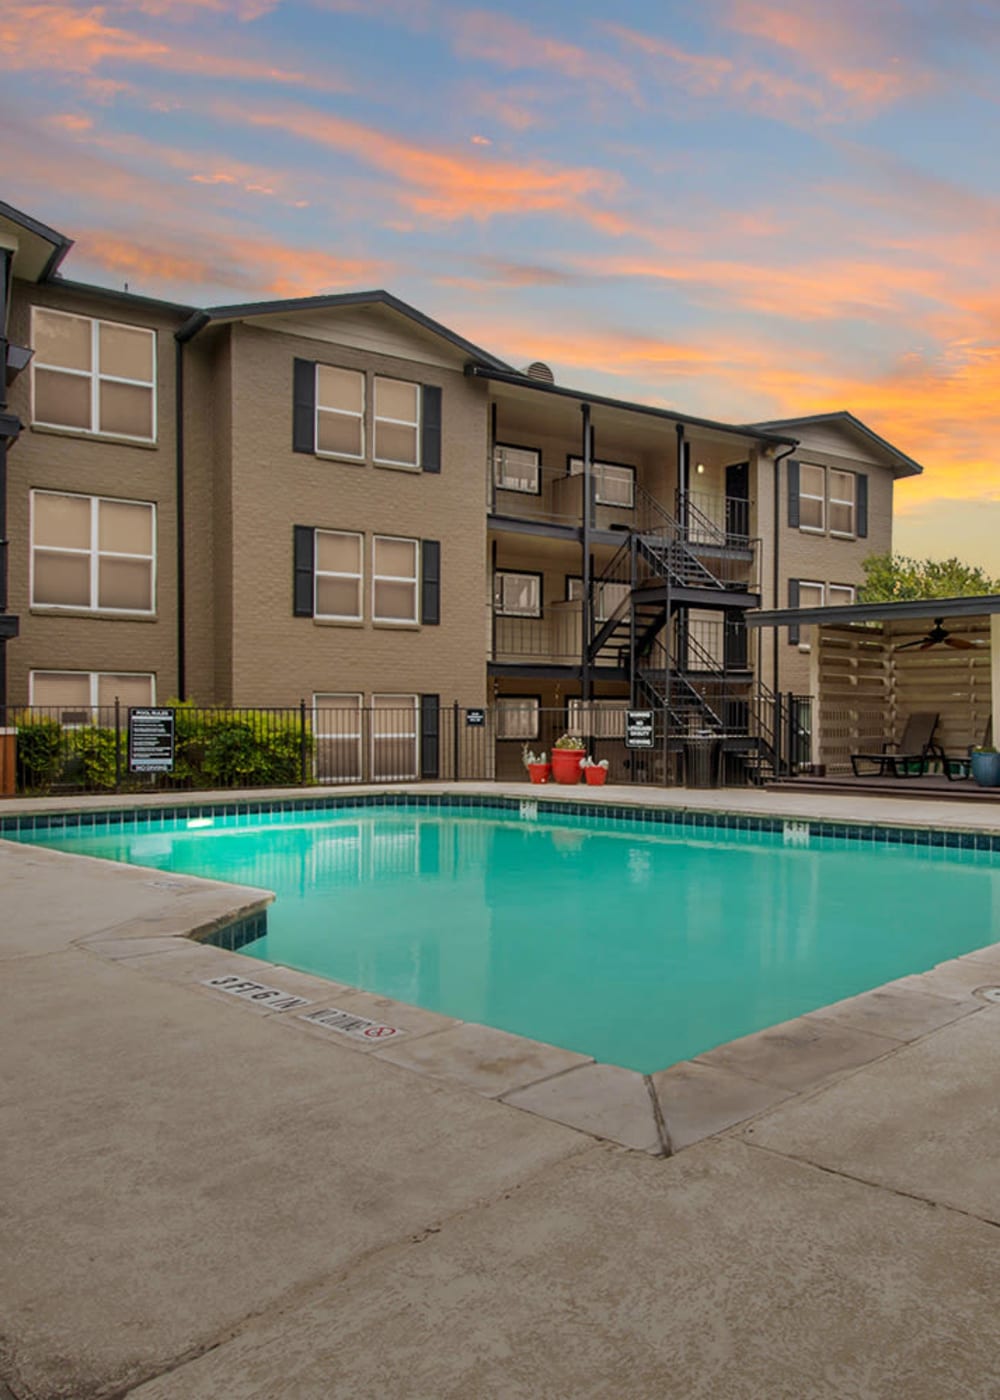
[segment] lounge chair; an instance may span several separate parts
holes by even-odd
[[[971,775],[971,757],[974,746],[970,745],[963,755],[943,755],[943,768],[949,780],[968,779]],[[992,748],[992,716],[986,725],[980,747],[985,748]]]
[[[878,753],[860,753],[851,755],[852,770],[855,776],[891,776],[895,778],[923,775],[926,771],[928,760],[934,758],[944,763],[945,756],[941,747],[932,741],[939,719],[938,713],[913,713],[907,720],[899,742],[885,741]],[[873,764],[873,771],[869,773],[859,771],[858,763]]]

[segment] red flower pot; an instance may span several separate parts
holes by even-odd
[[[587,785],[599,786],[604,785],[607,779],[608,770],[600,766],[593,766],[582,770],[584,774]]]
[[[555,782],[559,784],[568,785],[579,783],[581,776],[580,761],[585,755],[585,749],[563,749],[553,748],[552,753],[552,775]]]
[[[549,781],[553,766],[549,763],[532,763],[528,765],[528,770],[530,782],[534,784],[543,784]]]

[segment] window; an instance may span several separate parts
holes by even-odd
[[[315,530],[315,550],[314,583],[315,591],[314,616],[338,620],[357,621],[362,620],[362,536],[355,533]]]
[[[824,584],[820,582],[807,581],[799,580],[799,607],[803,609],[822,607],[826,605]]]
[[[505,696],[496,698],[496,739],[501,740],[537,740],[540,732],[540,699],[536,696]]]
[[[856,590],[854,586],[834,584],[829,584],[827,590],[827,606],[842,606],[855,604],[856,599]]]
[[[315,776],[319,782],[360,781],[362,777],[362,696],[357,694],[317,693],[313,697],[313,727],[315,739]]]
[[[630,509],[634,508],[635,482],[635,468],[631,466],[595,461],[592,465],[596,503]],[[578,457],[570,457],[568,461],[568,471],[570,476],[583,474],[583,459]]]
[[[315,388],[316,402],[315,441],[317,454],[363,460],[365,455],[365,376],[360,372],[317,363]]]
[[[32,418],[35,424],[127,438],[134,441],[153,442],[156,436],[155,332],[149,329],[84,317],[37,307],[33,309],[32,338],[35,353],[32,362],[33,407]]]
[[[856,474],[831,469],[828,474],[829,480],[829,529],[831,534],[853,537],[855,533]]]
[[[800,467],[800,528],[804,530],[825,531],[826,473],[823,467],[802,463]]]
[[[372,780],[404,780],[416,778],[418,774],[418,699],[417,695],[373,694],[371,700]]]
[[[594,587],[595,605],[595,622],[606,622],[630,594],[631,590],[628,583],[608,581],[604,582],[595,581]],[[567,576],[567,601],[581,601],[583,597],[583,580],[578,576]]]
[[[68,723],[90,723],[95,717],[93,711],[98,707],[113,707],[117,697],[123,710],[131,706],[147,706],[155,703],[155,677],[148,673],[112,673],[57,671],[31,671],[29,679],[30,705],[57,709],[59,719]]]
[[[418,589],[419,549],[417,540],[392,537],[375,536],[373,540],[373,620],[377,622],[414,623],[418,621]]]
[[[155,603],[155,506],[148,503],[37,491],[32,492],[32,606],[151,614]]]
[[[541,616],[541,590],[542,576],[537,573],[519,573],[507,571],[497,571],[494,576],[494,610],[497,615],[531,617],[537,618]]]
[[[418,384],[388,378],[376,377],[374,381],[374,461],[384,464],[413,467],[419,467],[420,417],[420,388]]]
[[[494,479],[497,489],[538,495],[541,490],[541,455],[538,450],[497,444],[494,449]]]
[[[574,734],[582,733],[592,738],[624,738],[627,700],[601,699],[585,702],[579,699],[570,699],[568,703],[567,728]]]

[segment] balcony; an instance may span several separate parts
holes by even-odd
[[[549,603],[542,617],[529,617],[489,614],[490,637],[488,660],[501,665],[547,667],[580,667],[582,646],[582,604],[578,601]],[[615,657],[602,657],[596,669],[616,673],[621,669]]]

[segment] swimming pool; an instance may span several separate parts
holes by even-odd
[[[738,1037],[1000,939],[1000,853],[981,849],[814,835],[797,823],[670,826],[667,821],[547,812],[545,804],[417,805],[403,801],[396,805],[341,804],[334,809],[121,818],[111,822],[2,832],[6,836],[72,852],[270,888],[277,893],[264,937],[240,949],[249,956],[302,969],[469,1021],[477,1021],[648,1073]]]

